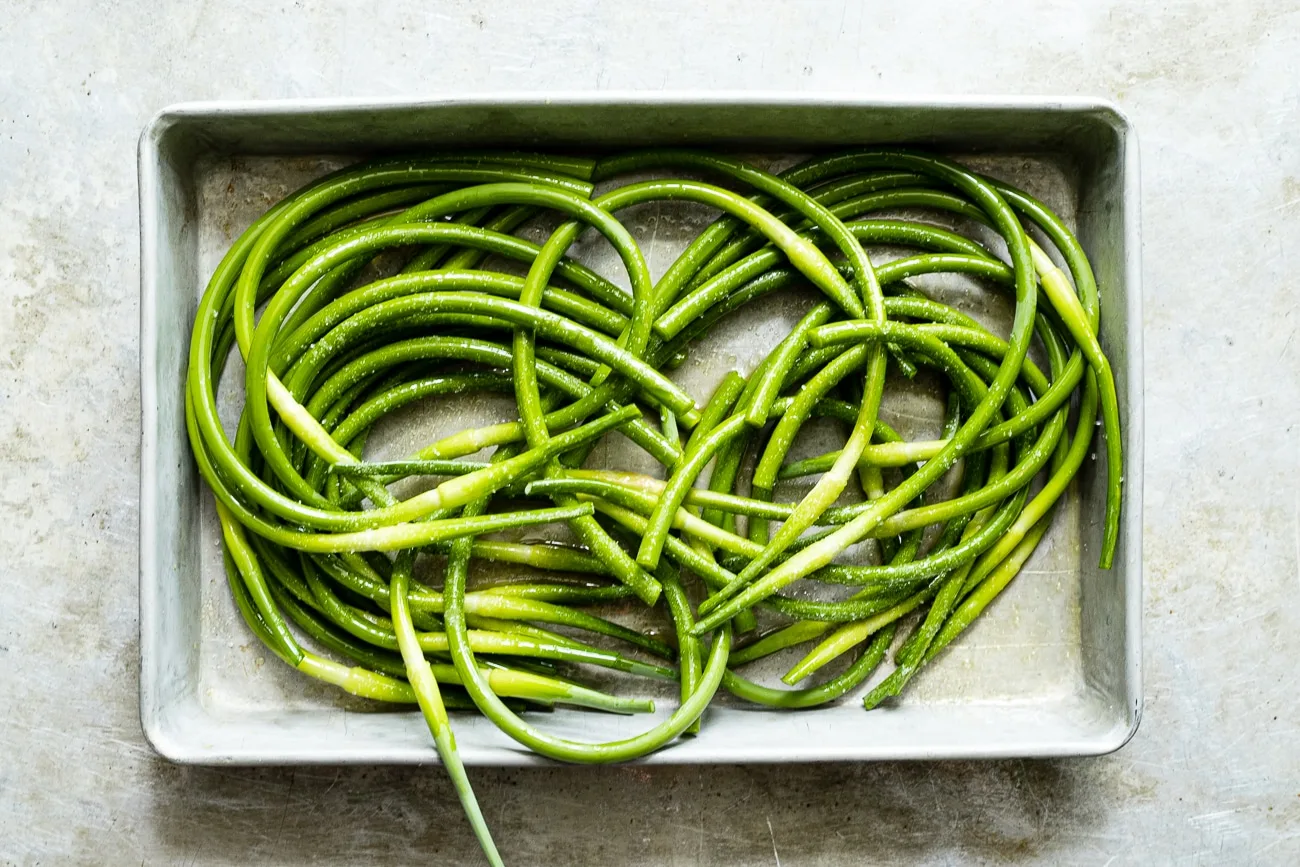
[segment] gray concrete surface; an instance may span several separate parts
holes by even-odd
[[[134,141],[147,116],[168,102],[195,98],[359,95],[550,88],[768,88],[885,93],[1080,93],[1115,98],[1136,121],[1143,147],[1147,373],[1145,721],[1135,740],[1113,757],[1075,761],[656,769],[626,768],[475,772],[479,795],[510,864],[1291,864],[1300,862],[1300,774],[1295,663],[1300,642],[1300,464],[1300,345],[1294,270],[1300,250],[1300,4],[1285,2],[1049,3],[913,3],[892,11],[848,3],[638,2],[311,4],[8,2],[0,30],[0,537],[4,552],[0,634],[0,862],[18,864],[240,864],[479,863],[448,783],[430,769],[353,768],[205,769],[174,767],[154,757],[139,733],[136,702],[137,426],[137,267]]]

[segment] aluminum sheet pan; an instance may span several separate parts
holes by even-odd
[[[835,706],[800,712],[763,710],[721,698],[707,714],[703,733],[641,760],[654,763],[759,762],[967,757],[1095,755],[1117,749],[1134,733],[1140,718],[1142,383],[1137,147],[1132,127],[1114,106],[1094,100],[1026,98],[884,100],[780,95],[601,94],[597,95],[512,95],[392,101],[179,104],[160,112],[142,133],[139,152],[142,258],[141,718],[156,750],[175,761],[201,763],[437,762],[424,722],[415,712],[383,712],[285,668],[246,631],[227,593],[211,499],[195,472],[184,431],[182,388],[190,325],[199,294],[223,252],[244,228],[280,197],[320,174],[373,153],[415,149],[516,148],[597,151],[652,145],[706,146],[779,168],[799,154],[852,146],[905,145],[937,150],[1038,195],[1076,230],[1096,268],[1103,304],[1102,342],[1115,368],[1125,430],[1126,472],[1124,519],[1115,569],[1096,569],[1104,493],[1105,455],[1088,462],[1027,569],[965,635],[915,680],[903,699],[867,714],[851,696]],[[807,306],[808,295],[792,291],[735,314],[699,344],[674,377],[696,395],[705,395],[728,368],[748,373]],[[396,456],[432,435],[476,419],[493,420],[511,405],[483,401],[419,407],[383,426],[367,445],[375,455]],[[703,209],[663,204],[622,213],[657,275],[712,216]],[[495,765],[543,762],[477,717],[457,714],[454,724],[466,763]],[[589,740],[619,739],[654,724],[654,719],[560,709],[542,721],[551,731]],[[893,392],[881,414],[916,437],[935,426],[938,404],[922,383]],[[574,254],[613,278],[620,272],[604,244],[583,240]],[[829,428],[800,442],[800,456],[836,446]],[[936,293],[970,297],[970,284],[951,278],[929,284]],[[995,299],[975,311],[993,326],[1008,319],[1009,309]],[[636,456],[613,445],[600,459],[624,466]],[[674,706],[672,688],[657,693],[660,719]],[[760,670],[770,678],[790,660],[785,657]]]

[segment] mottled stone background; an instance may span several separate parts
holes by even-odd
[[[140,734],[137,712],[138,251],[134,143],[155,110],[177,100],[565,89],[771,89],[862,94],[1084,94],[1116,99],[1137,125],[1142,146],[1147,375],[1145,720],[1134,741],[1112,757],[1079,761],[745,767],[475,771],[478,793],[510,864],[1291,864],[1300,862],[1300,770],[1295,665],[1300,642],[1300,472],[1294,427],[1300,420],[1295,267],[1300,251],[1300,3],[1283,2],[911,3],[894,10],[852,3],[641,2],[154,3],[9,1],[0,26],[0,572],[0,862],[18,864],[332,864],[479,863],[448,782],[430,768],[197,769],[156,759]]]

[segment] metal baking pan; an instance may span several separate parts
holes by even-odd
[[[217,527],[185,441],[182,395],[190,326],[198,297],[223,250],[256,215],[310,178],[364,155],[401,149],[527,148],[593,151],[666,144],[718,149],[772,162],[773,156],[869,145],[915,146],[942,151],[1041,196],[1075,227],[1096,268],[1103,301],[1102,339],[1118,379],[1127,463],[1123,525],[1115,569],[1096,569],[1103,501],[1104,455],[1084,468],[1046,541],[1022,574],[976,624],[894,704],[868,713],[855,701],[805,712],[768,711],[722,701],[708,712],[703,733],[642,760],[659,763],[1067,756],[1103,754],[1122,746],[1138,726],[1142,707],[1140,653],[1143,424],[1137,144],[1128,120],[1111,104],[1087,99],[999,98],[893,100],[784,95],[593,94],[488,96],[416,100],[183,104],[163,110],[145,128],[139,144],[142,268],[141,715],[145,733],[158,752],[176,761],[199,763],[429,762],[437,759],[418,712],[382,712],[302,678],[265,652],[239,621],[223,581]],[[696,395],[733,363],[745,371],[767,347],[760,312],[725,329],[680,372]],[[708,214],[651,210],[631,216],[652,267],[661,270]],[[502,766],[543,762],[475,716],[455,719],[460,749],[467,763]],[[543,720],[552,729],[594,741],[624,736],[653,724],[649,719],[560,710]]]

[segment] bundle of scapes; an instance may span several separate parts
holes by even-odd
[[[501,863],[458,757],[447,708],[475,710],[538,754],[579,763],[635,759],[694,732],[719,689],[766,706],[803,709],[836,700],[871,680],[904,628],[890,671],[864,695],[868,710],[899,691],[990,604],[1029,559],[1100,429],[1110,472],[1100,565],[1110,567],[1117,541],[1122,474],[1116,386],[1098,340],[1098,291],[1085,253],[1058,216],[1024,193],[927,153],[869,150],[817,157],[777,175],[715,153],[657,150],[600,158],[488,153],[379,160],[332,173],[281,201],[241,235],[217,268],[197,311],[184,398],[194,458],[215,496],[231,593],[249,628],[287,664],[360,697],[419,706],[489,861]],[[818,290],[805,315],[754,370],[729,372],[701,405],[666,375],[721,318],[794,284]],[[560,703],[625,714],[652,710],[651,701],[599,692],[560,675],[578,664],[680,683],[680,706],[660,724],[628,740],[589,744],[547,734],[519,713]],[[384,417],[416,401],[483,391],[514,393],[515,418],[439,438],[400,461],[366,462],[366,436]],[[618,213],[637,204],[691,201],[722,212],[656,280]],[[925,367],[947,382],[943,436],[907,442],[878,417],[889,365],[909,376]],[[916,290],[906,278],[939,272],[974,276],[1015,303],[1009,333],[993,334],[971,317]],[[799,644],[808,651],[783,679],[792,687],[847,654],[835,676],[793,690],[760,685],[740,673],[745,664]],[[590,465],[594,446],[616,430],[663,466],[659,477]],[[577,238],[594,229],[618,252],[631,293],[568,256]],[[787,456],[803,426],[819,416],[840,419],[850,431],[838,451],[793,462]],[[218,418],[216,389],[233,346],[244,360],[241,416],[232,437]],[[671,643],[592,613],[587,606],[613,601],[644,607],[670,625]],[[526,566],[542,578],[466,588],[474,559]],[[568,546],[502,541],[500,530],[562,522],[576,541]],[[856,587],[849,597],[827,602],[781,592],[798,580]],[[887,217],[901,209],[944,214],[981,230],[963,235],[924,221]],[[837,563],[849,547],[873,538],[884,556],[878,565]],[[516,230],[546,214],[559,221],[541,246],[523,239]],[[816,478],[798,502],[773,501],[778,480]],[[414,476],[440,481],[401,499],[392,486]],[[404,257],[397,273],[371,279],[379,256]],[[909,254],[874,265],[869,251],[883,245]],[[958,474],[957,494],[938,499],[936,482]],[[440,581],[418,582],[417,560],[427,557]],[[865,495],[853,505],[834,505],[852,484]],[[779,625],[757,631],[755,611]],[[628,174],[661,179],[615,184]],[[1054,247],[1064,271],[1034,238]],[[1044,363],[1028,358],[1036,337]]]

